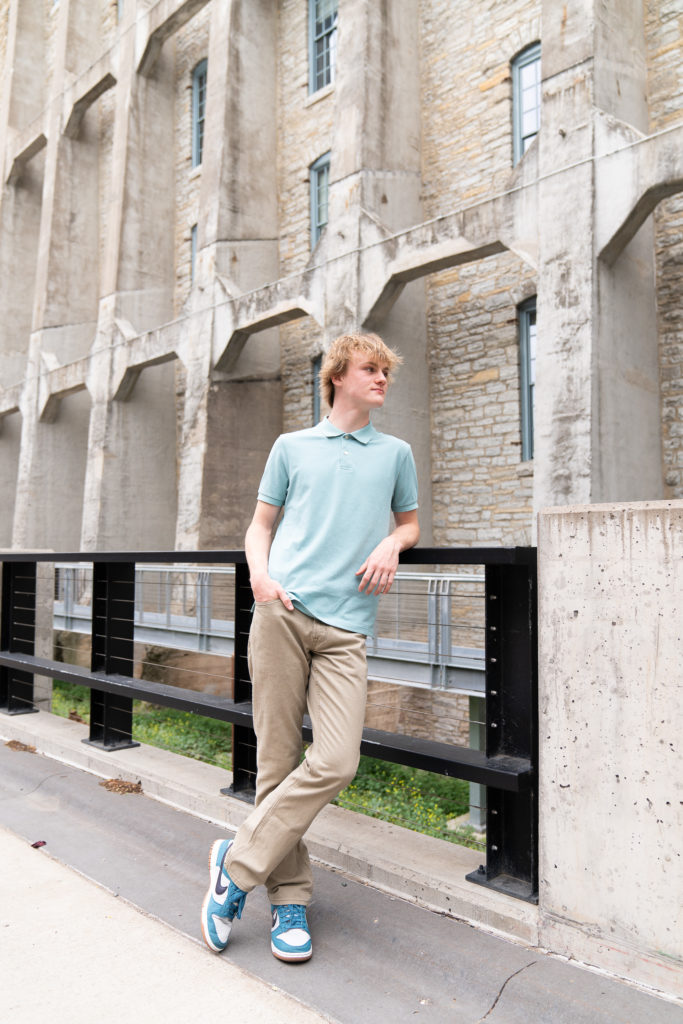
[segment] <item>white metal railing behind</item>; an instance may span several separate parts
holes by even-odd
[[[482,694],[484,687],[484,574],[480,572],[402,572],[397,573],[392,591],[380,599],[376,636],[368,639],[369,670],[372,676],[401,684]],[[136,567],[135,616],[135,639],[143,643],[230,655],[234,639],[234,566],[149,565]],[[55,628],[83,632],[91,619],[92,564],[57,563],[55,582]]]

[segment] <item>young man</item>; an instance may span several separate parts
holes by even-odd
[[[246,534],[245,545],[255,603],[249,646],[249,665],[253,688],[254,727],[258,740],[257,791],[254,809],[232,840],[216,840],[210,851],[210,884],[202,908],[202,930],[206,942],[214,952],[226,948],[234,918],[241,916],[247,893],[260,884],[266,884],[272,911],[271,950],[284,961],[306,961],[313,951],[305,912],[312,895],[312,874],[303,835],[319,811],[352,780],[357,769],[366,698],[365,637],[373,631],[379,595],[391,590],[401,551],[418,543],[417,480],[414,460],[408,443],[376,431],[369,420],[372,411],[383,406],[391,373],[401,360],[376,334],[338,337],[325,357],[321,371],[321,390],[332,411],[315,427],[280,436],[270,453],[261,482],[255,514]],[[313,740],[302,762],[302,719],[307,710],[312,722]],[[285,513],[273,539],[273,530],[282,505]],[[391,511],[396,527],[388,533]]]

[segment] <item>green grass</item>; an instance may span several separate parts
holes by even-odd
[[[133,705],[133,740],[191,757],[230,770],[231,766],[231,728],[229,724],[190,713],[162,707],[136,700]],[[90,715],[90,691],[85,687],[54,680],[52,709],[55,714],[68,718],[72,710],[88,723]]]
[[[476,848],[482,844],[474,838],[474,828],[465,825],[453,830],[447,827],[448,820],[467,813],[469,809],[469,785],[464,781],[363,756],[355,779],[333,802],[339,806],[452,842]]]
[[[469,786],[463,781],[363,756],[355,780],[333,801],[337,805],[426,834],[471,847],[480,847],[470,826],[462,826],[455,830],[447,829],[447,821],[469,812]],[[231,728],[229,724],[193,714],[134,700],[133,738],[138,741],[231,770]],[[90,693],[87,688],[55,680],[53,687],[53,713],[68,718],[72,712],[88,723],[90,715]]]

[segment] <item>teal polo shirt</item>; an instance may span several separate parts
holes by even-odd
[[[343,433],[326,418],[315,427],[280,435],[270,452],[258,492],[259,500],[285,509],[270,550],[268,573],[284,587],[296,608],[314,618],[346,630],[369,635],[373,630],[379,598],[357,590],[361,578],[354,575],[379,542],[391,531],[391,513],[417,509],[417,475],[411,448],[404,440],[376,431],[371,423],[354,433]]]

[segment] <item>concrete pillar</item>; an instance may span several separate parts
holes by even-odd
[[[277,27],[269,0],[230,0],[212,8],[207,83],[206,134],[217,143],[205,148],[201,172],[198,256],[190,308],[199,312],[212,294],[216,303],[278,279],[277,185],[275,176]],[[241,547],[255,500],[260,477],[270,447],[282,428],[279,339],[277,328],[251,335],[237,360],[224,370],[212,370],[211,359],[214,332],[220,335],[226,321],[220,309],[207,315],[196,311],[183,327],[179,350],[186,372],[176,540],[178,547]]]
[[[44,76],[35,74],[35,65],[43,66],[45,46],[42,8],[32,5],[13,3],[8,10],[7,48],[3,78],[0,89],[0,152],[6,156],[6,166],[0,168],[0,274],[0,385],[7,387],[22,380],[25,373],[33,301],[45,154],[40,152],[24,165],[23,174],[11,183],[7,182],[11,169],[8,153],[14,152],[44,108]],[[41,134],[42,124],[35,123],[34,135]]]
[[[21,416],[14,414],[0,418],[0,547],[9,548],[12,542],[12,532],[14,517],[16,487],[21,439]]]
[[[52,422],[40,422],[36,405],[30,405],[30,395],[22,406],[24,426],[17,482],[16,512],[13,527],[13,545],[20,548],[71,551],[79,547],[88,434],[91,404],[88,392],[83,390],[61,400],[56,419]]]
[[[63,93],[67,78],[87,67],[92,53],[99,48],[99,18],[95,9],[65,0],[56,14],[54,69],[44,118],[45,150],[31,330],[21,405],[23,427],[12,538],[14,546],[62,549],[78,545],[90,402],[84,391],[67,399],[53,423],[39,420],[40,376],[56,364],[68,362],[86,353],[92,341],[97,317],[98,273],[98,206],[97,127],[92,112],[85,115],[78,138],[70,139],[62,135]]]
[[[32,331],[42,332],[39,342],[40,351],[55,353],[60,363],[72,361],[88,352],[94,336],[98,310],[99,220],[98,126],[96,110],[86,112],[77,137],[72,139],[63,134],[63,91],[71,75],[75,75],[92,63],[92,54],[99,52],[99,13],[93,5],[83,5],[73,0],[64,0],[57,15],[56,50],[49,103],[45,168]]]
[[[173,40],[169,40],[160,51],[151,76],[136,73],[136,31],[140,12],[134,3],[125,3],[119,43],[111,180],[112,185],[96,332],[88,385],[93,397],[84,492],[81,544],[85,550],[121,548],[173,548],[176,518],[176,442],[175,381],[172,363],[146,368],[124,396],[115,397],[126,367],[126,332],[134,336],[173,319],[174,250],[173,239],[175,185],[174,178]]]
[[[381,322],[361,325],[362,262],[356,253],[360,248],[421,221],[420,83],[418,41],[419,4],[414,0],[396,4],[379,4],[366,0],[346,0],[340,4],[337,73],[334,94],[334,126],[330,168],[329,219],[325,238],[326,274],[326,342],[343,331],[361,326],[380,332],[390,346],[399,350],[405,360],[384,409],[372,419],[378,429],[399,435],[411,443],[418,467],[423,544],[431,541],[431,453],[429,389],[429,371],[426,353],[426,308],[424,280],[410,283]]]
[[[649,220],[611,267],[598,259],[595,210],[601,198],[597,193],[594,158],[647,131],[646,80],[642,5],[609,5],[590,0],[568,4],[544,0],[542,54],[543,91],[539,159],[539,223],[543,225],[540,244],[534,474],[534,507],[582,502],[658,497],[663,493],[659,417],[659,396],[652,226]]]
[[[170,362],[144,369],[126,401],[115,400],[106,404],[106,427],[105,456],[98,501],[99,518],[97,536],[87,538],[89,545],[105,550],[173,550],[176,515],[176,418],[174,365]]]

